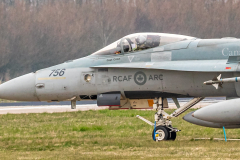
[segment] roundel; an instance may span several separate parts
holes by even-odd
[[[139,85],[144,85],[146,83],[147,79],[147,78],[144,72],[140,71],[139,71],[135,73],[134,78],[135,83]]]

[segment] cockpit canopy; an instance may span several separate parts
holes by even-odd
[[[186,40],[196,39],[193,37],[192,37],[181,35],[172,34],[158,33],[134,33],[136,34],[131,34],[124,37],[107,46],[96,52],[91,55],[105,55],[122,54],[126,53],[139,51],[148,49],[156,47],[165,45],[171,43]]]

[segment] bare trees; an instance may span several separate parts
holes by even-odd
[[[125,35],[135,32],[162,32],[184,34],[204,38],[223,37],[227,36],[240,37],[240,29],[239,25],[240,11],[240,1],[234,0],[197,0],[193,1],[185,0],[172,1],[166,0],[20,0],[0,0],[0,79],[7,80],[9,76],[12,78],[28,72],[60,63],[67,60],[79,58],[90,54]]]

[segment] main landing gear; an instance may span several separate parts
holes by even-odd
[[[181,131],[176,128],[172,127],[172,123],[170,119],[174,117],[178,117],[179,115],[183,113],[190,108],[205,98],[203,97],[198,97],[191,100],[188,103],[184,104],[181,108],[176,98],[173,98],[173,100],[178,108],[179,109],[175,110],[172,114],[168,115],[164,110],[165,106],[169,106],[168,105],[167,99],[161,98],[155,98],[154,101],[154,109],[156,110],[155,117],[155,123],[150,122],[150,121],[138,115],[136,117],[142,120],[152,126],[154,126],[154,128],[152,133],[152,137],[154,141],[170,140],[174,140],[177,138],[176,137],[178,131]]]

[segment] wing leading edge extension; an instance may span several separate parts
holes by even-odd
[[[233,72],[237,71],[238,67],[238,63],[227,63],[227,62],[226,58],[225,60],[201,60],[181,61],[172,61],[152,62],[140,62],[128,63],[114,64],[91,66],[91,68],[126,68],[145,69],[158,69],[163,70],[182,71],[186,71],[205,72]]]

